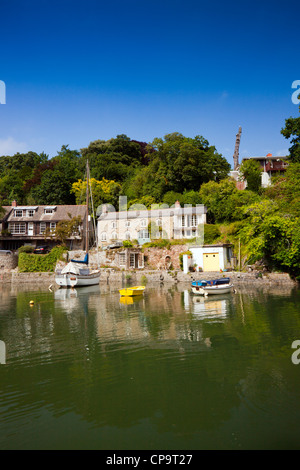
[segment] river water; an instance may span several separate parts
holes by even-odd
[[[300,364],[292,362],[292,343],[300,338],[300,290],[288,287],[259,288],[249,287],[237,288],[237,293],[203,299],[191,294],[188,286],[147,286],[143,298],[121,302],[117,286],[104,286],[51,292],[47,287],[1,285],[0,293],[0,449],[103,449],[107,450],[246,449],[300,449]]]

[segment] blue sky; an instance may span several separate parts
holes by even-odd
[[[295,1],[255,1],[134,0],[86,1],[68,0],[0,0],[0,79],[6,83],[6,105],[0,105],[0,155],[26,151],[46,152],[52,158],[64,144],[73,149],[80,149],[97,139],[108,139],[123,132],[133,139],[149,142],[170,132],[180,132],[187,136],[203,135],[232,165],[236,134],[242,125],[240,157],[271,154],[282,155],[287,153],[289,142],[279,133],[287,117],[299,117],[298,106],[292,103],[292,82],[300,79],[299,56],[300,45],[299,22],[300,5]]]

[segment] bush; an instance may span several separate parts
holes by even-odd
[[[153,240],[150,242],[143,244],[143,248],[155,247],[160,248],[170,248],[170,244],[171,244],[170,240],[166,239],[160,239],[156,240]]]
[[[221,236],[221,233],[218,227],[218,226],[211,224],[205,224],[204,227],[204,244],[211,244]]]
[[[133,243],[132,242],[128,240],[124,240],[123,242],[123,246],[129,248],[129,247],[133,247]]]
[[[183,270],[183,255],[190,255],[191,257],[192,253],[190,250],[187,250],[187,251],[180,253],[179,257],[179,261],[181,270]]]
[[[21,246],[18,250],[19,255],[21,253],[33,253],[34,249],[34,247],[30,245],[25,245]]]
[[[45,255],[32,254],[24,252],[21,252],[19,256],[18,261],[19,272],[54,272],[57,261],[62,258],[63,253],[67,250],[66,248],[61,246],[57,246],[52,249],[49,254]]]

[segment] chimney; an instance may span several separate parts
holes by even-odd
[[[14,200],[12,202],[12,207],[17,207],[17,202],[18,201]]]

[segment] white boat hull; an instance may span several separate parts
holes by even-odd
[[[100,272],[94,272],[96,273],[91,273],[87,275],[83,275],[70,273],[62,274],[56,274],[55,278],[55,282],[61,287],[76,287],[97,285],[99,284],[100,276]]]
[[[231,292],[233,288],[233,284],[229,284],[231,285],[210,286],[201,287],[200,285],[199,287],[193,286],[191,291],[195,294],[200,295],[214,295],[225,294]]]

